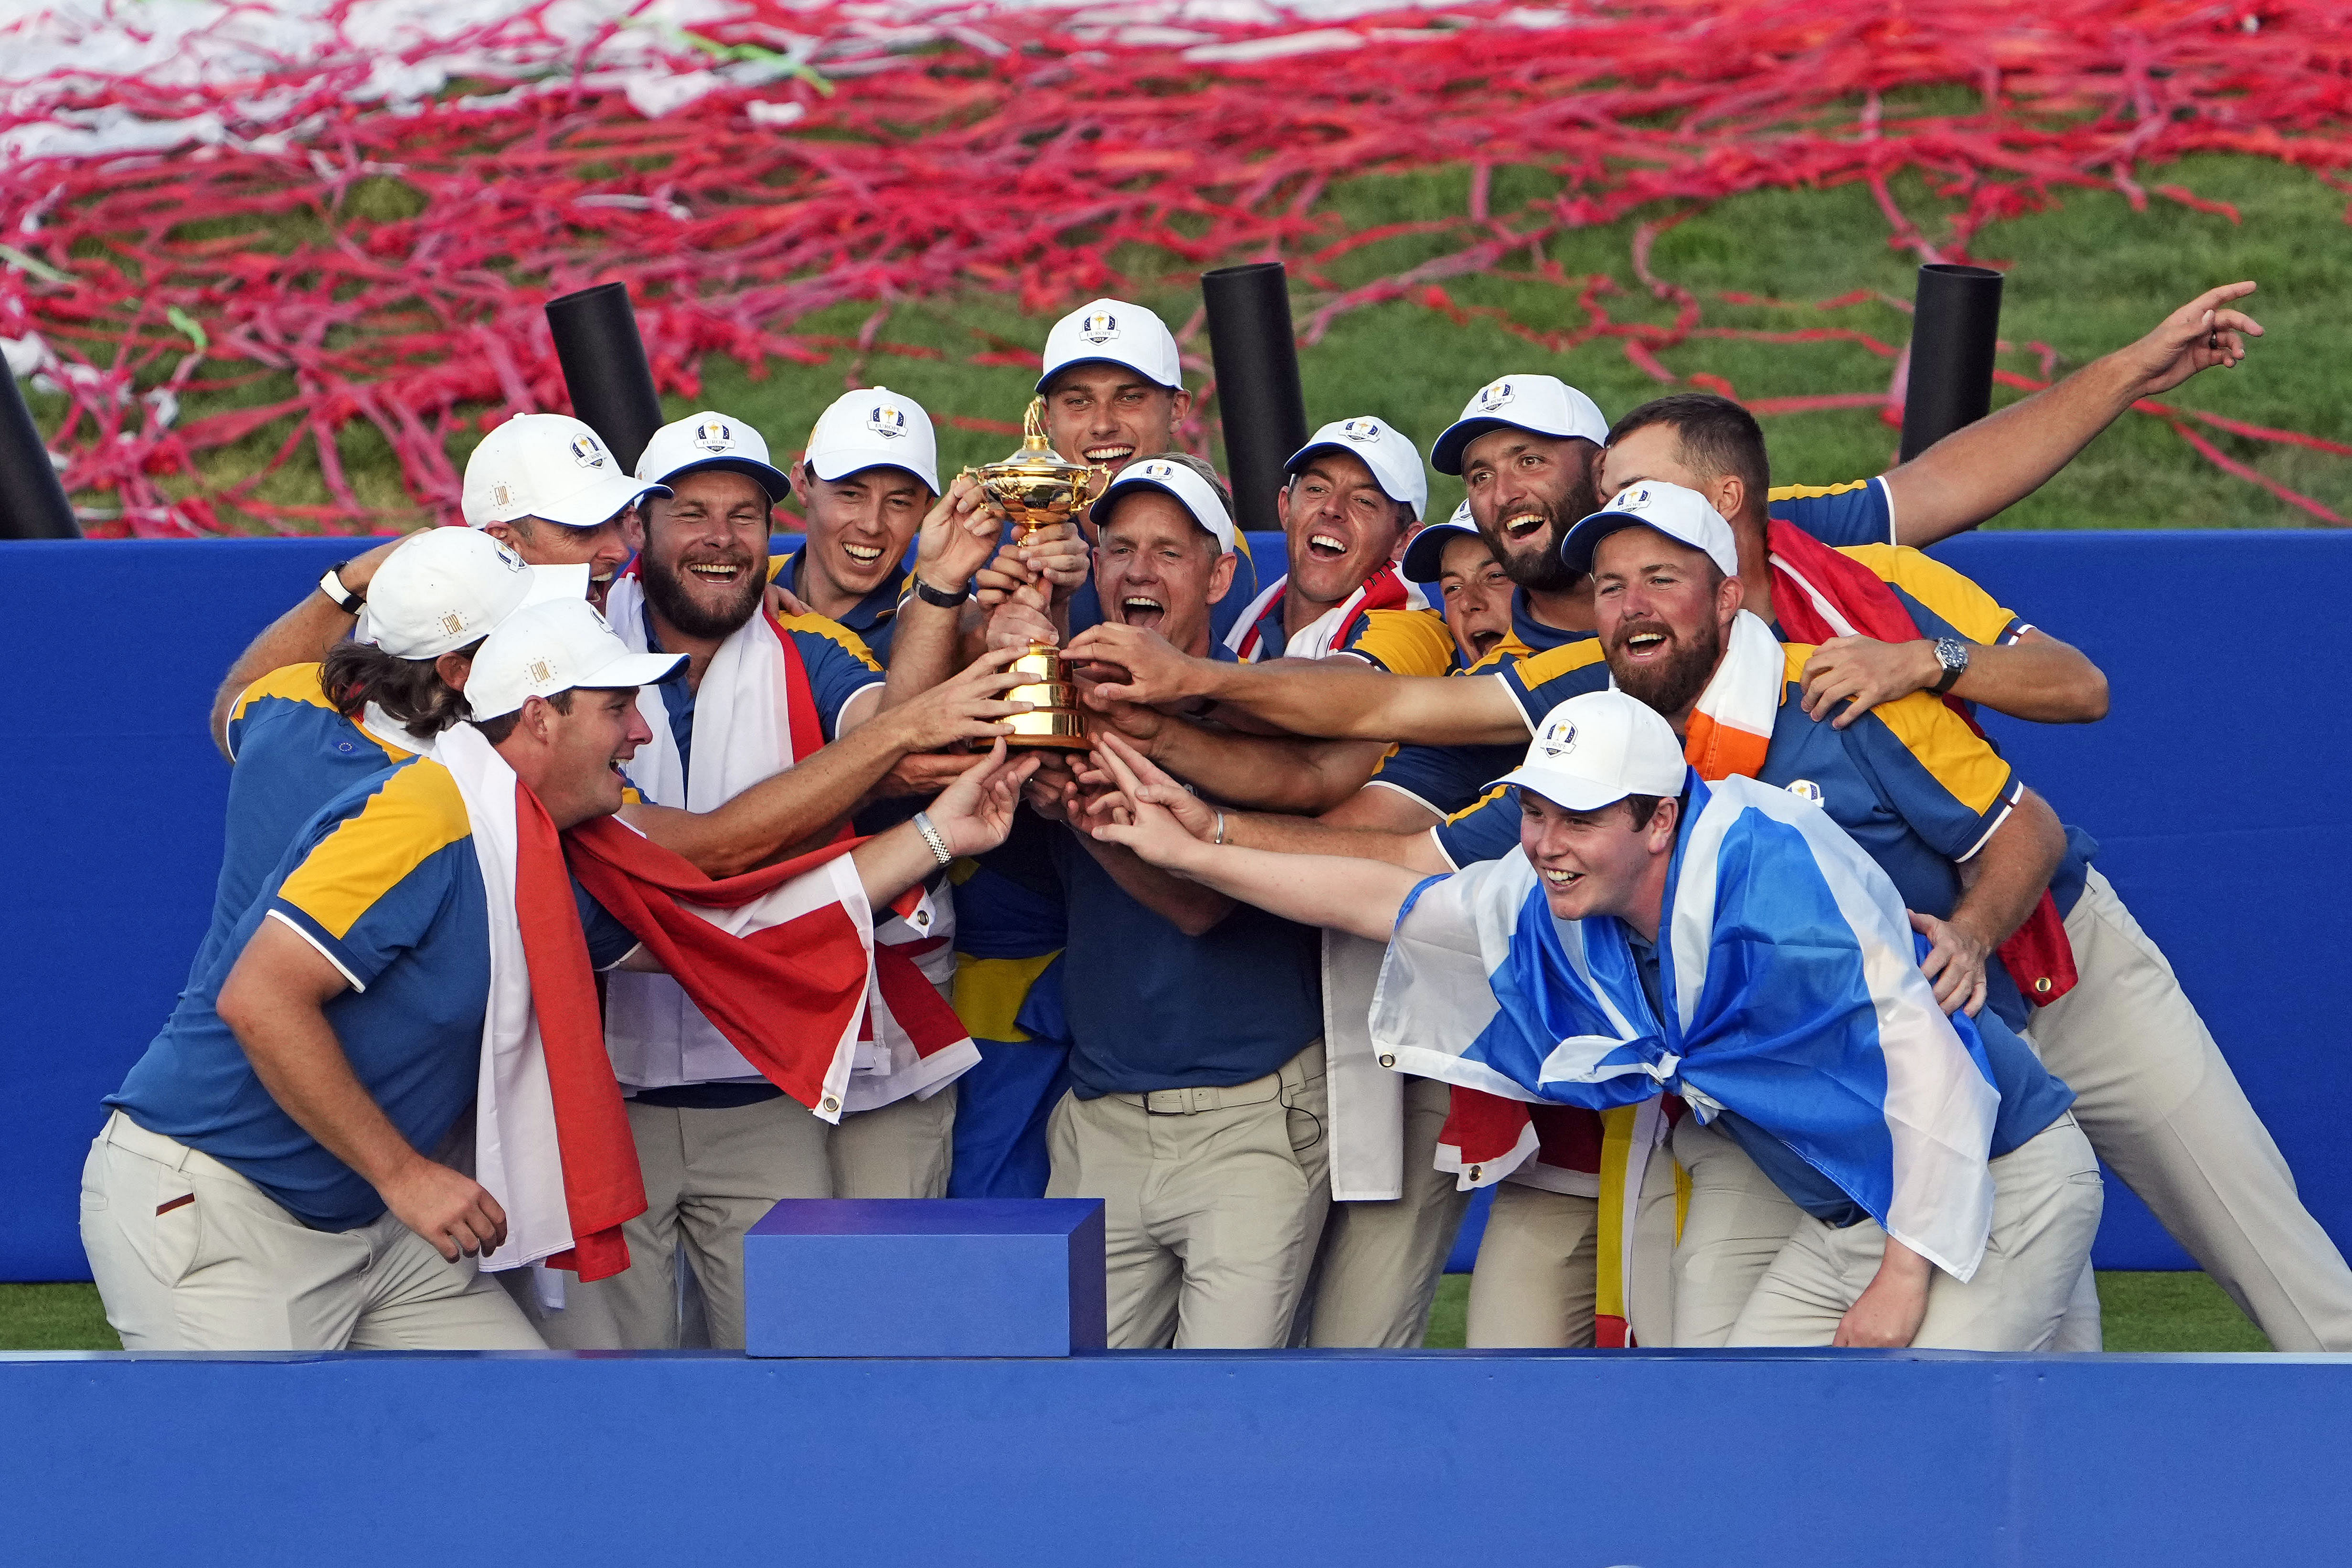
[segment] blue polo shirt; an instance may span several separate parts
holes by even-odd
[[[1939,917],[1948,915],[1961,891],[1958,864],[1974,855],[2021,797],[2023,786],[2000,754],[1937,698],[1920,692],[1879,706],[1842,730],[1805,714],[1799,678],[1811,645],[1785,645],[1782,698],[1759,780],[1817,800],[1892,879],[1910,909]],[[1455,865],[1502,856],[1519,842],[1520,810],[1507,790],[1497,790],[1434,830],[1441,846]],[[2025,1027],[2027,1006],[2002,965],[1988,965],[1988,1006],[2014,1029]]]
[[[320,686],[320,664],[285,666],[258,679],[238,697],[227,725],[227,745],[234,764],[227,798],[223,861],[208,929],[195,961],[200,968],[216,946],[228,938],[308,819],[343,790],[414,755],[380,739],[337,711]]]
[[[256,900],[194,976],[166,1024],[108,1103],[141,1125],[222,1160],[314,1229],[344,1230],[373,1222],[385,1208],[375,1189],[307,1134],[272,1098],[215,1007],[219,990],[254,932],[268,919],[293,929],[340,969],[351,987],[328,1003],[324,1011],[358,1080],[414,1148],[432,1153],[475,1098],[489,983],[488,905],[465,803],[447,770],[428,758],[389,768],[340,794],[303,823]],[[573,883],[593,963],[601,969],[626,956],[636,939]]]
[[[1128,895],[1065,826],[1050,839],[1050,857],[1069,912],[1062,999],[1072,1045],[1068,1070],[1080,1098],[1170,1088],[1234,1085],[1272,1073],[1322,1033],[1319,933],[1239,903],[1213,929],[1195,938]],[[1232,663],[1236,655],[1219,643],[1209,656]]]
[[[845,614],[836,618],[836,623],[855,634],[873,661],[887,668],[899,606],[911,588],[910,573],[901,573],[895,582],[887,580],[864,597]],[[776,576],[787,590],[799,596],[807,551],[805,545],[788,559]]]
[[[836,739],[841,712],[857,694],[882,682],[882,668],[858,636],[830,618],[812,614],[780,618],[779,622],[802,658],[809,678],[824,744]],[[684,678],[663,683],[659,688],[685,776],[689,778],[697,693]],[[662,652],[649,606],[644,610],[644,632],[648,651]]]
[[[1526,611],[1523,591],[1514,591],[1514,635],[1459,674],[1502,679],[1532,733],[1550,708],[1572,696],[1607,688],[1611,681],[1600,642],[1592,633],[1561,631],[1535,621]],[[1404,793],[1441,818],[1463,811],[1479,801],[1493,782],[1523,761],[1524,746],[1407,746],[1389,757],[1370,782]]]
[[[1885,478],[1882,476],[1826,486],[1790,486],[1769,488],[1766,507],[1769,517],[1791,523],[1832,547],[1895,544],[1894,507]]]

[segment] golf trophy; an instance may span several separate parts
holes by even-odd
[[[1065,460],[1052,450],[1044,429],[1045,399],[1034,398],[1024,418],[1024,446],[1003,461],[966,470],[980,481],[987,496],[1020,529],[1016,543],[1029,543],[1040,528],[1072,520],[1104,492],[1111,478],[1107,469]],[[1083,750],[1087,747],[1086,715],[1078,704],[1076,685],[1067,680],[1055,645],[1036,642],[1010,668],[1030,680],[1005,692],[1005,700],[1033,703],[1031,711],[1010,717],[1009,746]]]

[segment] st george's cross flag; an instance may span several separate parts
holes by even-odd
[[[1898,1239],[1964,1281],[1980,1263],[1990,1228],[1994,1189],[1987,1161],[2000,1097],[1972,1022],[1944,1015],[1917,964],[1917,949],[1900,895],[1885,875],[1818,806],[1747,778],[1693,780],[1670,869],[1657,947],[1664,1019],[1649,1004],[1624,926],[1613,917],[1557,921],[1524,851],[1420,885],[1402,911],[1370,1019],[1373,1041],[1399,1070],[1517,1100],[1611,1110],[1675,1092],[1706,1121],[1727,1108],[1750,1120],[1829,1178]]]

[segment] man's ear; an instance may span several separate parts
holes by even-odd
[[[1744,602],[1745,591],[1742,582],[1736,574],[1725,578],[1717,588],[1717,615],[1719,622],[1727,632],[1735,620]]]
[[[436,673],[444,684],[454,690],[462,692],[469,676],[473,654],[468,652],[451,652],[438,656],[435,662]]]
[[[1187,390],[1180,388],[1171,392],[1171,436],[1174,426],[1179,425],[1187,418],[1192,405],[1192,394]]]
[[[1230,590],[1237,568],[1238,557],[1236,551],[1227,551],[1221,554],[1213,567],[1206,598],[1208,603],[1214,604],[1221,601]]]
[[[1677,799],[1669,798],[1662,800],[1649,824],[1648,846],[1652,853],[1666,852],[1673,848],[1678,827],[1682,802]]]
[[[1744,481],[1737,475],[1726,474],[1717,480],[1711,501],[1719,515],[1727,521],[1737,518],[1744,508],[1748,497]]]

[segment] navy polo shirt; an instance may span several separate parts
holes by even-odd
[[[887,580],[865,596],[844,615],[833,619],[856,635],[874,660],[887,669],[898,610],[911,585],[910,574],[902,574],[895,583]],[[805,545],[787,559],[778,575],[785,588],[800,596],[807,549]]]

